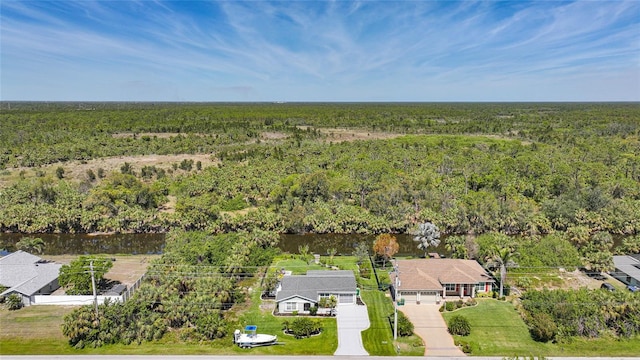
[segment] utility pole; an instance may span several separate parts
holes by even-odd
[[[94,271],[93,264],[93,260],[91,260],[90,263],[90,270],[92,283],[92,287],[94,299],[95,308],[96,320],[98,319],[98,304],[96,287]]]
[[[395,281],[394,290],[395,294],[394,299],[394,341],[398,340],[397,339],[398,317],[398,303],[399,299],[398,298],[399,276],[399,271],[397,261],[394,267],[395,277]]]

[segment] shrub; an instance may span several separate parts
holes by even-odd
[[[9,310],[18,310],[22,308],[23,306],[22,300],[20,295],[13,293],[6,298],[6,302]]]
[[[398,311],[398,335],[403,337],[410,336],[413,334],[414,330],[414,326],[411,322],[402,312]]]
[[[455,343],[455,345],[460,347],[461,351],[462,351],[466,354],[470,354],[472,350],[471,346],[468,342],[464,341],[456,340]]]
[[[301,317],[303,318],[297,318],[291,322],[285,321],[283,324],[285,332],[292,335],[298,339],[311,336],[319,333],[322,331],[322,327],[319,321],[315,321],[308,318]]]
[[[455,315],[449,320],[448,329],[449,332],[454,335],[458,335],[465,336],[469,335],[471,330],[470,325],[466,317],[459,315]]]
[[[530,333],[532,337],[535,341],[544,342],[552,341],[555,337],[557,332],[557,326],[553,320],[548,314],[544,313],[537,313],[532,316],[529,324],[530,326]]]
[[[59,179],[63,179],[65,171],[63,167],[57,167],[55,173],[56,171],[56,177]]]
[[[448,311],[452,311],[456,310],[456,303],[454,302],[445,302],[445,310]]]
[[[313,306],[309,308],[309,311],[310,315],[315,316],[317,314],[318,308],[317,306]]]
[[[477,300],[473,298],[471,298],[467,300],[465,304],[467,306],[473,306],[477,305]]]

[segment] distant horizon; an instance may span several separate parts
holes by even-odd
[[[461,0],[457,1],[199,1],[115,1],[99,0],[0,1],[0,101],[185,102],[457,102],[640,102],[640,0],[544,1]]]
[[[469,101],[461,100],[439,101],[386,101],[382,100],[378,101],[310,101],[245,101],[241,100],[233,101],[215,101],[217,100],[189,101],[157,100],[57,100],[0,100],[0,104],[13,103],[66,103],[70,104],[91,103],[103,104],[112,103],[145,104],[151,104],[155,103],[162,104],[277,104],[378,104],[519,104],[543,104],[547,103],[552,104],[640,104],[640,100],[608,100],[568,101],[557,100],[539,101],[518,100],[508,101]]]

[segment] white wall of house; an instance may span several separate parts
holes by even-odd
[[[293,313],[295,310],[299,313],[306,313],[304,309],[306,304],[311,304],[307,306],[315,306],[315,304],[308,300],[300,297],[295,297],[288,299],[278,302],[278,313]]]
[[[58,295],[54,296],[50,295],[35,295],[31,297],[31,305],[92,305],[94,302],[94,297],[90,295]],[[107,299],[110,299],[111,302],[122,302],[122,296],[97,296],[98,303],[101,304]]]
[[[316,306],[317,302],[313,303],[307,299],[299,297],[292,297],[292,298],[278,302],[278,313],[292,313],[296,311],[301,314],[309,312],[305,309],[305,304],[309,304],[308,307]],[[348,293],[332,293],[328,295],[336,298],[338,306],[343,305],[351,305],[356,304],[356,292],[352,292]]]

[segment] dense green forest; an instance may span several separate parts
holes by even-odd
[[[635,103],[535,104],[301,104],[3,103],[0,112],[0,165],[5,182],[0,195],[0,230],[18,232],[166,231],[173,228],[198,229],[221,232],[261,228],[278,232],[361,233],[406,232],[418,221],[432,220],[446,234],[478,234],[494,231],[510,234],[546,234],[557,230],[590,235],[598,231],[620,234],[637,234],[640,228],[640,105]],[[185,160],[170,167],[142,166],[126,162],[114,173],[91,167],[83,176],[67,177],[63,174],[78,164],[91,165],[90,160],[115,155],[185,154]],[[189,159],[187,154],[209,154],[213,166],[203,167]],[[60,161],[55,176],[45,165]],[[367,133],[357,138],[353,133],[337,131],[345,128]]]

